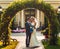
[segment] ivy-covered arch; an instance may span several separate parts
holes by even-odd
[[[8,27],[11,20],[15,15],[15,14],[23,9],[28,8],[34,8],[39,9],[39,10],[44,12],[44,14],[48,17],[49,21],[50,25],[51,23],[50,28],[50,41],[52,41],[52,43],[50,42],[52,44],[56,44],[56,40],[53,39],[56,38],[57,39],[58,28],[59,24],[57,17],[57,15],[53,7],[49,4],[42,2],[28,1],[20,2],[22,1],[16,1],[18,2],[14,2],[3,12],[2,17],[2,22],[0,26],[1,28],[0,32],[1,32],[4,39],[3,38],[3,42],[5,42],[4,46],[5,45],[7,44],[5,43],[10,41],[9,38],[9,34]]]

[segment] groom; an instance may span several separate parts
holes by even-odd
[[[31,20],[32,19],[28,18],[26,24],[25,22],[26,34],[26,47],[29,47],[30,39],[31,38],[30,27]]]

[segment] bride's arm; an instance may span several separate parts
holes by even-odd
[[[34,28],[36,28],[36,22],[34,22]]]

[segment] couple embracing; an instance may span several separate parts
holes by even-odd
[[[28,18],[26,24],[25,23],[26,31],[26,47],[35,47],[40,46],[38,41],[36,37],[36,22],[34,17],[30,17],[32,18]]]

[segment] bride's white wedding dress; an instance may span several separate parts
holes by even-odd
[[[40,46],[40,45],[37,39],[36,34],[36,30],[33,26],[33,31],[31,35],[30,43],[29,47],[33,47]],[[34,23],[31,24],[34,26]]]

